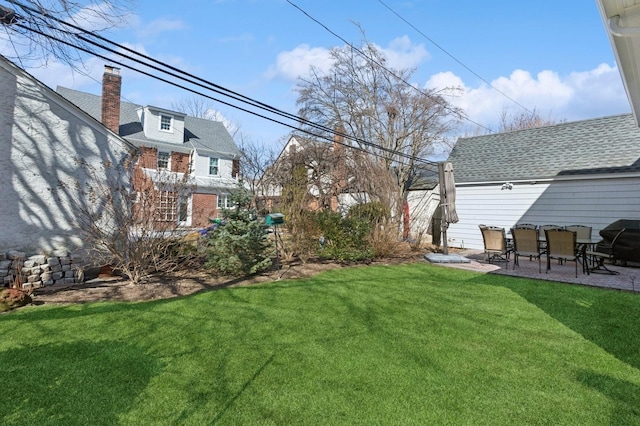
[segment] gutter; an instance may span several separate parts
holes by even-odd
[[[624,27],[620,26],[620,15],[616,15],[608,19],[608,29],[611,35],[618,37],[640,37],[640,27]]]

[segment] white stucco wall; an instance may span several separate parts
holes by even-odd
[[[598,238],[600,230],[618,219],[640,219],[640,176],[626,176],[601,176],[595,177],[567,179],[536,183],[514,183],[512,189],[502,189],[502,184],[456,186],[456,208],[460,221],[456,224],[451,224],[447,233],[449,246],[477,249],[483,249],[482,237],[478,227],[479,224],[503,227],[507,230],[517,223],[530,223],[538,225],[553,224],[563,226],[577,224],[592,226],[592,238]]]
[[[96,165],[96,170],[102,170],[101,164],[107,161],[114,164],[125,155],[129,148],[123,141],[100,124],[21,71],[0,59],[0,145],[2,154],[0,160],[0,251],[16,249],[36,254],[58,249],[74,250],[84,243],[75,225],[77,214],[69,198],[79,195],[73,188],[74,181],[85,179],[77,164],[77,159]],[[60,182],[67,183],[66,189],[59,187]]]

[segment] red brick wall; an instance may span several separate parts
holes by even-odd
[[[172,152],[171,157],[171,172],[178,172],[187,173],[189,170],[189,161],[190,157],[189,154],[174,152]]]
[[[157,148],[141,147],[140,149],[141,155],[139,163],[140,167],[150,169],[157,169]]]
[[[119,69],[110,67],[105,67],[105,71],[103,75],[101,106],[101,119],[103,124],[114,133],[119,134],[120,114],[120,100],[122,79],[119,73]]]
[[[216,218],[218,213],[217,208],[217,196],[214,194],[201,194],[195,193],[192,197],[192,227],[207,227],[210,223],[207,218]]]

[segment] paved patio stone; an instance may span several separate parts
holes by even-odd
[[[538,261],[522,257],[519,260],[519,265],[514,268],[513,257],[507,262],[488,263],[482,250],[467,250],[456,253],[468,259],[470,263],[438,263],[442,266],[457,268],[487,273],[529,278],[606,288],[629,291],[640,292],[640,267],[606,265],[610,270],[619,271],[619,275],[614,275],[598,273],[582,274],[582,265],[578,264],[578,278],[575,277],[575,263],[567,262],[561,265],[555,260],[552,261],[551,268],[547,273],[546,268],[546,258],[542,258],[542,272],[538,272]]]

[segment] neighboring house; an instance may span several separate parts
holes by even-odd
[[[261,183],[263,198],[271,203],[269,208],[278,203],[282,192],[281,184],[292,174],[292,164],[303,165],[307,171],[308,184],[307,188],[311,201],[309,205],[310,209],[325,208],[345,213],[354,205],[371,201],[371,193],[362,189],[358,190],[356,181],[362,182],[362,176],[357,175],[362,172],[358,166],[359,152],[345,149],[342,137],[335,135],[333,144],[313,140],[294,135],[289,138],[274,164],[264,176]],[[438,181],[437,171],[427,167],[418,170],[412,180],[408,182],[407,201],[404,210],[404,228],[406,238],[422,238],[431,232],[432,220],[439,204]]]
[[[189,192],[180,194],[167,191],[161,193],[164,220],[188,227],[203,227],[209,223],[209,219],[218,217],[220,209],[228,207],[228,194],[238,186],[240,151],[227,130],[221,122],[192,117],[183,113],[149,105],[143,106],[120,101],[122,81],[117,68],[106,66],[103,81],[102,97],[62,87],[57,88],[57,92],[141,150],[137,168],[156,183],[172,175],[174,180],[188,173]]]
[[[2,153],[0,157],[0,251],[2,255],[12,248],[28,255],[49,254],[58,251],[75,251],[84,245],[80,230],[76,226],[76,212],[74,207],[78,201],[82,202],[82,196],[75,183],[87,179],[104,177],[104,163],[117,164],[135,150],[133,146],[80,109],[21,69],[0,56],[0,145]],[[96,176],[86,176],[78,165],[79,161],[96,169]]]
[[[640,131],[631,114],[627,114],[497,134],[459,139],[449,157],[453,165],[456,184],[456,208],[460,221],[448,228],[448,244],[453,247],[480,249],[484,246],[478,224],[492,225],[509,228],[518,223],[567,225],[581,224],[593,227],[593,237],[597,239],[599,230],[618,219],[640,219]]]
[[[265,211],[271,211],[279,206],[283,188],[282,184],[291,180],[294,168],[298,166],[304,167],[306,171],[306,184],[310,201],[309,208],[313,209],[328,208],[334,211],[349,208],[345,205],[353,202],[344,197],[346,189],[346,168],[347,161],[341,136],[335,135],[333,144],[321,142],[298,136],[292,135],[288,140],[272,166],[265,173],[258,186],[260,201]],[[346,204],[341,205],[339,199]]]

